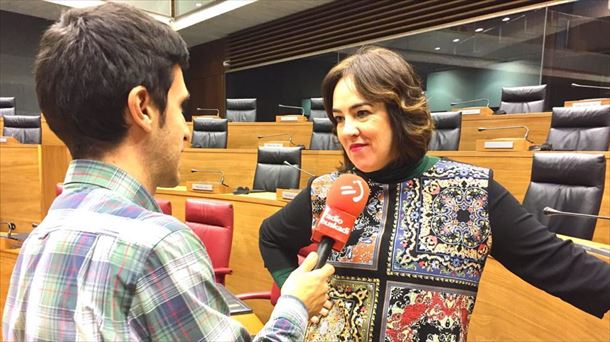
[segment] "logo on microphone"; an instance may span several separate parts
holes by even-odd
[[[358,194],[352,198],[353,202],[356,203],[363,199],[364,195],[364,188],[362,182],[362,180],[355,180],[351,182],[357,185],[356,187],[355,187],[351,185],[344,185],[340,187],[340,194],[343,195],[351,195]]]

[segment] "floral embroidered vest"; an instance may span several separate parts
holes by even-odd
[[[469,319],[474,307],[478,285],[485,261],[491,247],[491,232],[488,213],[488,196],[489,170],[448,160],[441,160],[420,175],[397,184],[381,184],[368,180],[371,191],[367,206],[358,219],[348,242],[340,253],[333,252],[329,259],[337,271],[332,278],[330,296],[335,304],[329,314],[317,324],[309,324],[306,341],[466,341]],[[313,227],[317,222],[324,207],[328,190],[339,174],[334,173],[319,177],[312,184]]]

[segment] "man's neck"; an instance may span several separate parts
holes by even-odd
[[[107,153],[102,157],[99,160],[103,162],[114,166],[124,171],[139,182],[151,195],[154,195],[156,188],[150,172],[146,170],[145,163],[140,154],[127,147],[120,147]]]

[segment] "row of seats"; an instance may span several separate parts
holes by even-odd
[[[236,122],[257,122],[257,98],[228,98],[226,101],[226,117],[229,121]],[[323,98],[310,98],[311,107],[309,121],[312,121],[316,118],[327,118],[325,109],[324,111]]]

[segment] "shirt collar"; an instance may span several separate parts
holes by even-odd
[[[79,188],[86,185],[104,188],[109,190],[150,211],[161,212],[159,207],[155,200],[139,182],[124,171],[117,167],[103,162],[92,160],[79,159],[71,161],[68,168],[64,182],[64,190]]]

